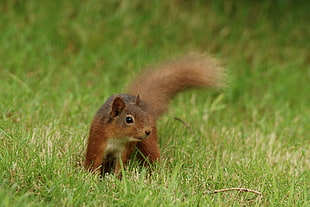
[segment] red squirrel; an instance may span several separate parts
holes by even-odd
[[[203,55],[197,54],[195,55],[189,55],[167,63],[160,65],[156,68],[147,70],[135,79],[128,87],[126,94],[115,94],[108,98],[98,111],[93,120],[91,125],[87,148],[85,164],[85,168],[95,173],[99,173],[104,176],[107,173],[113,173],[118,176],[121,166],[120,161],[124,164],[128,161],[132,153],[137,149],[141,152],[138,157],[144,164],[156,162],[160,159],[160,152],[158,144],[156,121],[167,109],[170,99],[179,92],[191,88],[199,88],[203,87],[214,88],[220,88],[223,84],[224,71],[216,59]]]

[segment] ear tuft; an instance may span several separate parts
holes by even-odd
[[[136,98],[135,105],[139,105],[140,103],[140,94],[138,94]]]
[[[115,117],[119,115],[123,110],[125,108],[125,104],[123,100],[120,96],[116,96],[113,101],[112,106],[112,113],[113,117]]]

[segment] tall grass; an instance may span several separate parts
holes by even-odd
[[[307,1],[178,1],[77,1],[0,1],[0,168],[0,206],[187,206],[310,206],[310,140],[309,133],[310,73],[309,60],[310,54],[309,5]],[[158,122],[162,159],[150,174],[147,169],[141,168],[133,161],[127,166],[122,181],[110,175],[102,181],[82,168],[89,125],[97,109],[111,94],[123,92],[128,82],[146,66],[192,51],[208,53],[219,58],[224,62],[228,72],[228,87],[220,92],[192,90],[179,95],[170,103],[170,111]],[[245,187],[263,192],[261,197],[251,193],[229,192],[210,195],[205,192],[230,187]],[[172,117],[178,117],[188,124],[188,128]]]

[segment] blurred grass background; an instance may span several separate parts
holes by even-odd
[[[157,206],[208,205],[305,206],[309,205],[310,156],[309,152],[310,54],[309,1],[280,0],[276,1],[187,1],[183,0],[151,1],[134,0],[130,1],[59,1],[25,1],[3,0],[0,4],[0,128],[0,144],[1,174],[0,194],[1,206],[43,206],[63,206],[142,205]],[[123,92],[129,81],[145,67],[192,51],[208,53],[222,60],[228,71],[228,87],[222,92],[190,91],[176,97],[171,104],[171,110],[159,122],[160,142],[164,161],[147,180],[144,169],[135,171],[135,164],[128,171],[128,179],[120,181],[111,177],[108,181],[100,182],[81,168],[89,126],[95,112],[108,96],[114,93]],[[263,192],[262,198],[236,193],[212,196],[202,194],[206,190],[240,186],[254,188]],[[176,115],[191,125],[194,134],[172,119]]]

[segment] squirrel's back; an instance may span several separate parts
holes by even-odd
[[[169,101],[175,94],[188,88],[201,87],[219,88],[224,85],[224,71],[218,62],[218,61],[210,57],[194,54],[196,55],[191,55],[168,62],[158,66],[154,69],[147,70],[141,75],[136,78],[128,88],[127,93],[135,96],[139,94],[142,100],[148,104],[152,110],[151,112],[155,119],[167,110]]]

